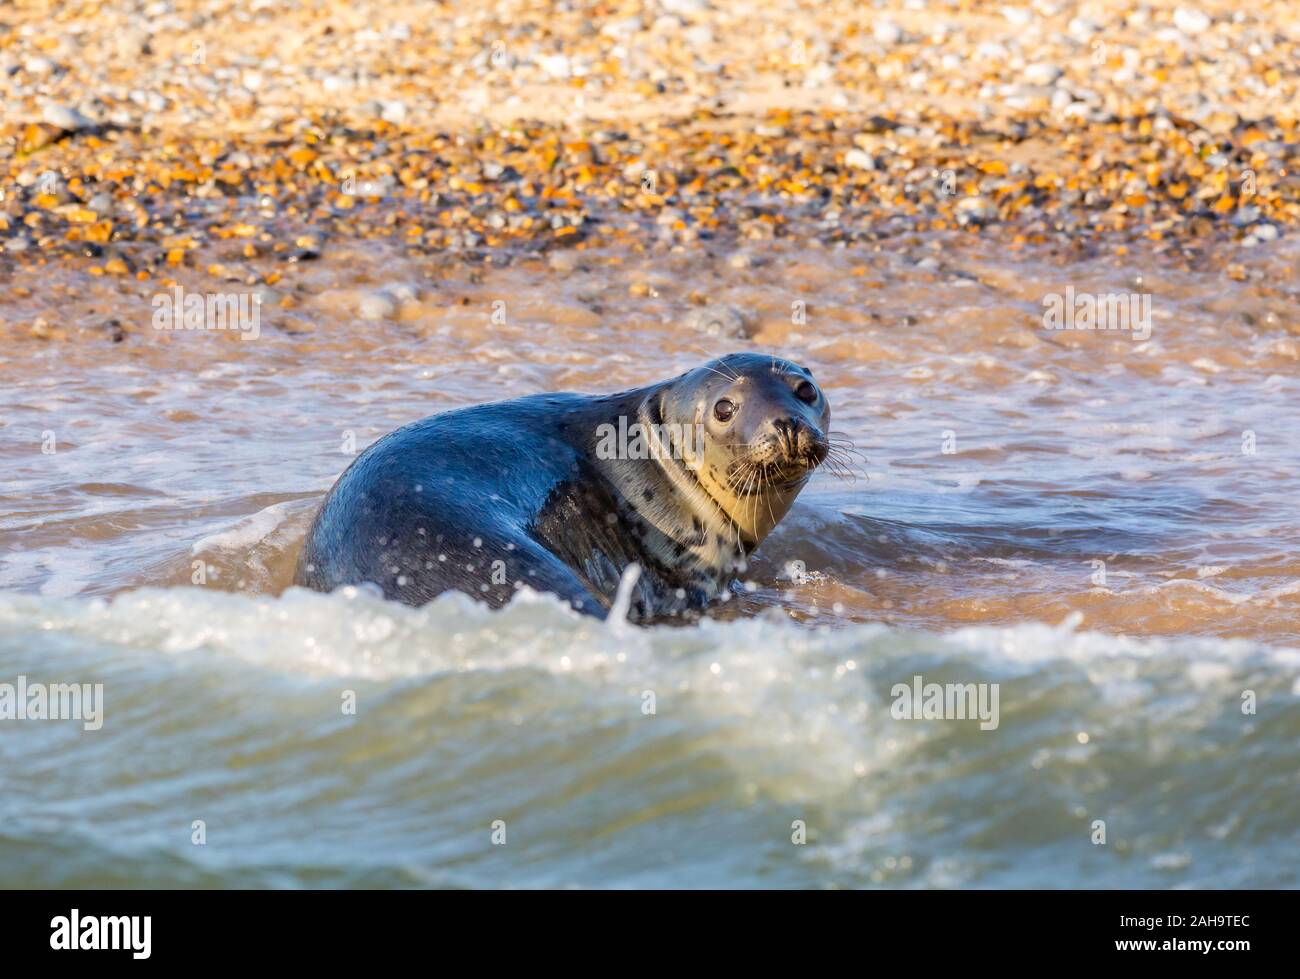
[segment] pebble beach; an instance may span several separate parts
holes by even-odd
[[[1300,3],[663,0],[444,2],[309,0],[0,1],[0,678],[104,683],[103,727],[13,723],[0,741],[0,887],[885,887],[1239,888],[1300,886],[1300,524]],[[592,621],[531,592],[499,612],[452,594],[414,610],[352,588],[325,595],[290,587],[300,545],[322,496],[364,447],[400,426],[452,408],[549,391],[614,392],[664,380],[731,351],[768,351],[813,369],[853,466],[819,470],[733,590],[700,624],[645,628]],[[1001,686],[999,726],[894,718],[890,691],[920,677]]]
[[[159,0],[151,3],[25,3],[0,15],[0,269],[65,266],[81,273],[165,283],[181,269],[279,288],[283,303],[295,301],[295,264],[321,257],[338,238],[383,238],[436,264],[498,262],[562,250],[620,246],[646,251],[787,237],[831,247],[944,229],[995,237],[1012,250],[1042,244],[1082,253],[1124,253],[1137,242],[1193,260],[1218,240],[1269,243],[1300,224],[1300,6],[1149,3],[708,3],[698,0],[621,3],[378,4]]]

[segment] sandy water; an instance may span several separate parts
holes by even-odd
[[[736,249],[579,253],[465,270],[369,245],[338,245],[282,287],[297,305],[265,308],[260,339],[151,330],[151,284],[14,270],[1,314],[14,325],[57,307],[59,338],[38,341],[15,329],[0,356],[0,678],[105,683],[105,726],[91,733],[73,722],[4,722],[0,884],[791,886],[1297,886],[1300,724],[1300,534],[1293,501],[1300,460],[1300,332],[1296,242],[1249,250],[1228,244],[1187,261],[1140,252],[1122,258],[1011,251],[965,239],[911,237],[847,250],[773,241]],[[761,552],[746,589],[699,627],[635,630],[583,621],[542,599],[492,614],[453,597],[417,612],[356,595],[284,592],[311,510],[354,452],[396,426],[448,407],[543,390],[608,390],[648,383],[735,348],[769,350],[810,365],[831,397],[835,424],[863,453],[853,482],[819,476]],[[1042,330],[1042,296],[1065,290],[1151,293],[1152,337]],[[1000,683],[1000,726],[891,719],[890,688],[918,673],[934,681]],[[686,320],[701,296],[742,309],[754,336],[729,340],[692,332]],[[364,322],[363,300],[386,289],[392,315]],[[505,821],[507,845],[492,845],[492,821]],[[192,844],[193,820],[205,821],[207,845]],[[340,711],[345,690],[357,694],[357,714]],[[796,819],[808,828],[806,845],[790,842]]]

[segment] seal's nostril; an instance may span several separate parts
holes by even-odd
[[[781,445],[788,454],[796,454],[799,439],[803,425],[795,418],[779,418],[773,420],[772,424]]]

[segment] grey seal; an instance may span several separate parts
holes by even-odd
[[[400,429],[371,444],[341,475],[319,508],[300,555],[294,583],[321,591],[370,582],[391,599],[418,606],[453,588],[499,607],[525,586],[559,596],[584,613],[604,618],[613,604],[623,576],[633,564],[640,570],[628,594],[628,617],[638,621],[697,613],[724,593],[754,551],[785,514],[829,451],[830,404],[809,370],[790,361],[752,352],[727,355],[666,381],[610,395],[543,394],[446,411]]]

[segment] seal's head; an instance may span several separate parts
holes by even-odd
[[[690,372],[667,385],[660,398],[659,413],[666,420],[691,423],[702,436],[681,456],[700,486],[742,534],[751,549],[777,524],[815,469],[829,455],[828,429],[831,411],[826,397],[808,369],[783,359],[752,353],[726,355]]]

